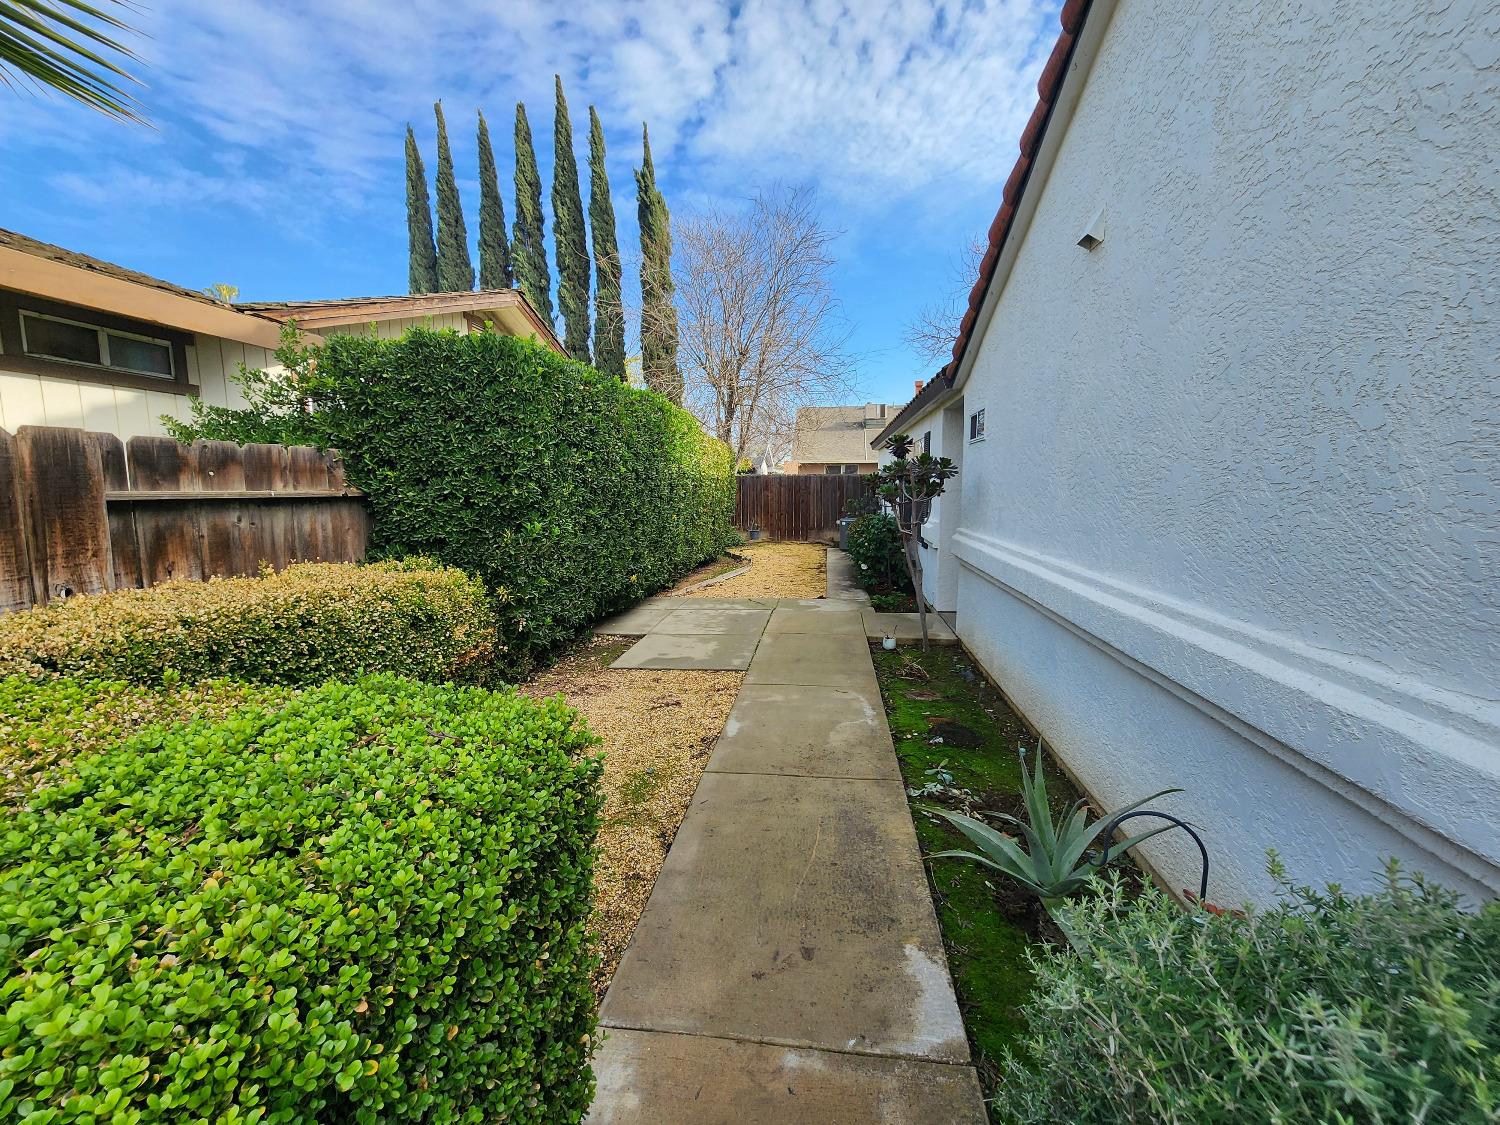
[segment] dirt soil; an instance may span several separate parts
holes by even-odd
[[[731,559],[736,567],[728,567],[720,560],[696,571],[668,592],[667,596],[727,598],[772,597],[797,598],[820,598],[826,595],[826,548],[821,544],[777,541],[755,541],[734,549]],[[688,588],[726,571],[749,564],[746,572],[698,589]]]
[[[521,692],[540,699],[561,693],[569,705],[580,711],[602,742],[604,809],[596,850],[593,921],[603,962],[593,978],[596,994],[601,998],[635,927],[744,677],[739,672],[612,670],[607,666],[634,642],[634,638],[607,637],[583,642],[556,664],[520,687]]]

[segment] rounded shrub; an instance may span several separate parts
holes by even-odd
[[[860,516],[848,529],[848,553],[853,563],[856,580],[868,591],[883,590],[911,596],[912,588],[906,564],[903,542],[895,518],[887,513],[871,513]]]
[[[1062,908],[1061,919],[1083,954],[1055,949],[1033,958],[1037,986],[1024,1008],[1031,1032],[1022,1057],[1007,1058],[997,1084],[1002,1121],[1087,1123],[1157,1122],[1187,1125],[1222,1122],[1490,1122],[1500,1113],[1500,902],[1465,913],[1456,895],[1389,866],[1381,890],[1369,896],[1291,886],[1273,863],[1282,891],[1276,908],[1247,914],[1186,911],[1156,890],[1126,902],[1118,885],[1098,896],[1085,896]]]
[[[496,656],[495,617],[483,584],[461,571],[418,558],[369,565],[302,563],[260,577],[168,582],[151,588],[77,597],[0,617],[0,675],[62,676],[126,681],[145,684],[227,677],[262,683],[305,684],[367,672],[393,672],[428,681],[483,679]]]
[[[600,805],[591,738],[560,700],[538,703],[513,695],[378,676],[299,691],[282,687],[218,720],[149,728],[74,762],[66,777],[29,793],[0,835],[0,959],[7,969],[0,1029],[0,1120],[23,1122],[162,1121],[577,1121],[593,1089],[586,1058],[594,1025],[588,921],[592,847]],[[34,692],[33,710],[77,707],[76,685],[11,681],[10,693]]]

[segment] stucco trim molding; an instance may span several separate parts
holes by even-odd
[[[1376,816],[1424,850],[1500,894],[1500,706],[1389,672],[1367,661],[1317,650],[1291,639],[963,527],[954,536],[955,554],[966,569],[1024,602],[1278,758]],[[1173,781],[1191,787],[1190,777]]]

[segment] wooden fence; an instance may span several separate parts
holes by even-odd
[[[279,569],[296,560],[353,561],[363,558],[368,536],[368,518],[361,494],[346,483],[341,457],[308,447],[201,442],[185,445],[166,438],[135,437],[124,443],[115,435],[52,427],[22,427],[14,436],[0,429],[0,610],[22,609],[59,597],[150,585],[170,579],[255,574],[263,563]]]
[[[837,520],[846,514],[846,506],[850,500],[871,494],[871,488],[861,475],[742,475],[737,478],[736,527],[748,531],[753,523],[761,528],[768,538],[794,540],[829,540],[837,538]]]

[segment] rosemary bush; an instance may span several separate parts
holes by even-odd
[[[1061,917],[1089,956],[1054,949],[1032,957],[1038,984],[1025,1010],[1031,1033],[1021,1054],[1004,1060],[999,1108],[1003,1121],[1080,1123],[1345,1122],[1494,1122],[1500,1108],[1500,902],[1466,914],[1455,895],[1389,864],[1377,893],[1362,896],[1292,885],[1273,855],[1270,869],[1280,888],[1276,907],[1244,916],[1184,910],[1157,891],[1126,902],[1119,884],[1060,907]]]

